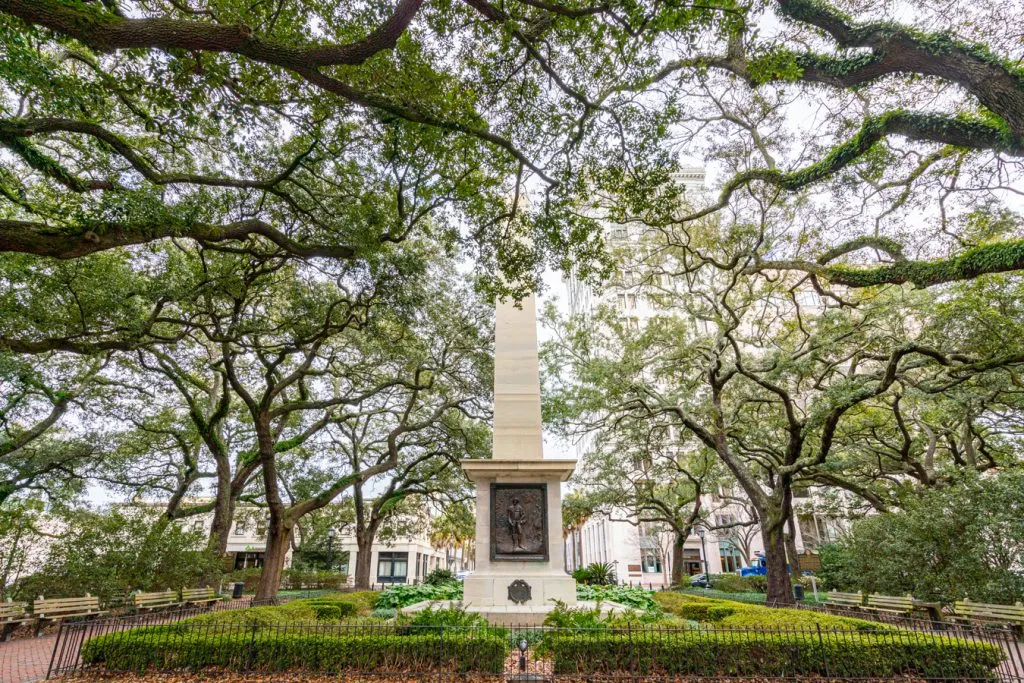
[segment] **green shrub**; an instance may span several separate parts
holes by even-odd
[[[308,623],[317,621],[317,612],[305,601],[296,601],[277,606],[265,606],[242,609],[211,612],[194,617],[182,623],[204,624],[247,625],[251,627],[255,623],[259,626],[273,626],[297,623]]]
[[[752,576],[744,577],[748,582],[751,591],[757,593],[766,594],[768,586],[767,576],[761,575],[750,575]]]
[[[349,602],[339,602],[312,600],[307,603],[315,611],[317,620],[322,621],[339,621],[344,618],[357,616],[358,611],[357,606]]]
[[[436,609],[429,607],[403,619],[404,624],[414,627],[440,627],[459,628],[488,627],[487,619],[482,614],[466,612],[468,611],[460,604],[444,608]]]
[[[107,670],[128,671],[194,669],[217,667],[229,670],[281,671],[289,670],[330,671],[368,671],[387,670],[502,673],[507,650],[506,635],[483,630],[444,632],[424,631],[396,638],[393,634],[363,633],[310,629],[294,632],[229,625],[215,629],[198,629],[178,624],[140,629],[97,637],[86,642],[82,649],[82,660],[87,665],[103,665]]]
[[[752,577],[744,577],[737,574],[719,574],[711,576],[710,584],[715,589],[719,591],[730,593],[759,592]],[[765,580],[763,586],[767,585]]]
[[[589,585],[614,585],[617,581],[614,568],[611,564],[605,563],[593,563],[585,567],[579,568],[571,574],[578,584]]]
[[[824,674],[847,677],[887,677],[911,674],[948,678],[965,677],[994,680],[993,670],[1004,657],[996,645],[906,631],[877,634],[846,632],[819,639],[817,632],[772,632],[764,634],[700,629],[693,631],[592,631],[583,636],[550,634],[544,646],[554,657],[554,674],[568,675],[617,673],[720,676],[725,675],[743,675],[765,677]]]
[[[806,610],[768,607],[724,600],[719,600],[666,591],[655,594],[654,598],[664,610],[685,619],[707,623],[714,623],[720,627],[754,629],[758,628],[777,629],[813,629],[819,627],[835,630],[886,631],[893,627],[869,621]]]
[[[386,620],[395,618],[397,615],[397,610],[394,608],[388,608],[376,607],[370,614],[371,618],[378,619],[382,619]]]
[[[359,591],[355,592],[333,593],[320,596],[314,600],[318,602],[332,602],[349,603],[355,605],[356,609],[359,614],[369,614],[376,606],[381,593],[376,591]]]
[[[583,608],[570,608],[562,601],[556,599],[554,609],[548,614],[543,622],[544,626],[573,629],[588,629],[607,628],[607,623],[602,617],[602,610],[598,608],[591,609]]]
[[[735,609],[731,606],[720,604],[700,604],[696,603],[686,607],[677,615],[688,620],[713,623],[719,622],[735,613]]]
[[[447,583],[452,583],[457,581],[454,573],[447,569],[441,568],[437,568],[427,574],[423,582],[430,585],[439,585]]]
[[[224,585],[229,587],[231,583],[242,582],[244,585],[244,590],[247,594],[255,592],[262,575],[262,569],[258,568],[248,568],[250,569],[236,570],[224,576]]]

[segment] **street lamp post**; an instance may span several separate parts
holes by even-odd
[[[711,589],[712,585],[711,580],[711,575],[707,558],[706,541],[706,530],[702,527],[697,529],[697,533],[700,539],[702,547],[702,557],[705,569],[705,579],[707,584],[707,588]]]
[[[327,557],[328,571],[333,570],[333,543],[335,538],[336,530],[332,527],[327,530],[328,544],[328,555]]]

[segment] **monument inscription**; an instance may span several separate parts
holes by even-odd
[[[544,561],[548,560],[547,498],[546,484],[496,484],[491,484],[491,560],[539,560]]]

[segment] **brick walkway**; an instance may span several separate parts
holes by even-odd
[[[0,683],[26,683],[43,680],[44,681],[56,639],[56,634],[35,638],[29,638],[0,643]]]
[[[0,643],[0,683],[28,683],[45,680],[56,640],[56,633],[36,638],[26,638]],[[251,599],[247,597],[241,599],[224,601],[218,605],[218,611],[222,609],[235,609],[248,607]],[[173,616],[169,616],[169,622],[178,620]]]

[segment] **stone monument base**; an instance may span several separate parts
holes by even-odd
[[[500,607],[553,606],[556,599],[570,606],[576,605],[576,583],[574,579],[563,572],[528,573],[521,570],[511,574],[495,570],[489,572],[470,575],[465,579],[464,590],[464,601],[468,606],[473,604]],[[509,585],[518,580],[524,581],[530,586],[531,598],[523,603],[517,603],[509,597]]]

